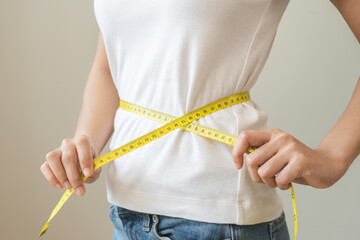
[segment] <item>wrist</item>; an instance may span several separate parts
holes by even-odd
[[[331,161],[333,164],[334,169],[338,170],[341,174],[341,176],[345,173],[350,166],[352,162],[350,158],[345,154],[345,151],[342,151],[338,149],[331,147],[319,145],[315,150],[326,158],[328,159],[332,159]]]

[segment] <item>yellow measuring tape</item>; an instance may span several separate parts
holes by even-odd
[[[234,146],[237,136],[197,124],[192,122],[219,110],[250,100],[250,96],[248,91],[246,91],[223,98],[197,109],[181,117],[177,117],[134,104],[120,99],[120,108],[127,111],[132,112],[156,121],[166,124],[128,143],[95,159],[94,160],[94,171],[101,166],[118,158],[123,155],[159,138],[164,135],[178,128],[218,141]],[[49,223],[62,207],[64,204],[74,192],[73,188],[67,189],[53,210],[49,218],[41,231],[39,236],[42,236],[46,231],[48,229]],[[291,186],[291,191],[294,215],[294,239],[296,240],[297,232],[297,217],[295,197],[293,186]],[[252,152],[258,148],[251,146],[248,148],[248,152]],[[84,182],[87,177],[81,172],[81,177]]]

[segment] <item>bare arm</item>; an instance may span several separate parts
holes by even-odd
[[[339,160],[342,160],[347,169],[350,165],[360,153],[360,78],[359,78],[351,99],[346,109],[336,124],[322,141],[318,147],[319,150],[322,150],[330,155],[337,156]],[[339,11],[360,43],[360,0],[330,0]]]
[[[85,186],[81,179],[79,169],[81,169],[87,177],[86,183],[94,182],[100,176],[101,168],[93,173],[93,160],[101,152],[113,131],[113,124],[114,118],[119,102],[118,94],[112,79],[109,67],[103,38],[100,31],[96,53],[83,95],[83,101],[74,137],[71,139],[64,139],[60,147],[50,152],[46,156],[46,161],[41,165],[40,169],[43,174],[50,184],[59,189],[66,188],[74,188],[76,192],[79,196],[85,194]]]
[[[329,187],[339,180],[346,172],[350,165],[360,153],[360,78],[359,78],[351,99],[346,109],[336,124],[324,138],[316,149],[312,149],[307,146],[292,136],[278,129],[262,130],[254,130],[242,131],[237,139],[233,151],[233,156],[235,164],[238,169],[242,167],[244,161],[243,156],[249,145],[256,146],[260,146],[257,150],[249,154],[246,160],[251,177],[255,182],[264,183],[272,187],[278,187],[281,189],[289,189],[291,181],[312,186],[318,188],[324,188]],[[332,2],[342,15],[360,43],[360,0],[332,0]]]
[[[360,12],[360,1],[358,0],[330,0],[332,3],[338,10],[343,17],[359,42],[360,44],[360,16],[359,18]]]
[[[317,149],[322,150],[330,155],[336,156],[340,162],[342,160],[348,169],[350,165],[360,153],[360,78],[359,78],[351,99],[346,109],[338,121],[335,125],[322,141]]]
[[[82,135],[88,136],[92,141],[98,153],[101,152],[113,131],[113,123],[116,111],[119,105],[119,97],[111,76],[105,49],[103,38],[101,32],[99,32],[97,51],[88,79],[84,92],[81,112],[80,113],[77,126],[74,137],[78,137]]]

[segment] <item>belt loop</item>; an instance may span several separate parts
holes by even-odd
[[[149,214],[144,214],[146,213],[142,214],[144,219],[143,220],[143,230],[147,232],[149,232],[151,228],[150,225],[150,218]]]

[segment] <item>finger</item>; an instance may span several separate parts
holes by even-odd
[[[276,154],[259,168],[258,173],[261,178],[264,182],[266,184],[272,187],[277,187],[277,184],[275,180],[276,175],[285,167],[288,162],[288,160],[284,158],[283,158],[278,154]]]
[[[298,169],[296,165],[293,163],[296,161],[289,161],[289,162],[278,174],[275,178],[276,183],[278,187],[282,190],[286,190],[290,188],[291,186],[291,182],[293,182],[297,177],[298,179]]]
[[[276,188],[277,186],[275,179],[275,177],[271,177],[269,178],[262,178],[262,180],[264,183],[265,184],[271,187],[272,188]]]
[[[102,167],[100,167],[91,175],[93,176],[88,177],[85,181],[85,183],[92,183],[96,181],[100,175],[101,171],[102,171]]]
[[[267,161],[277,153],[280,147],[279,142],[277,141],[269,141],[258,148],[253,152],[247,155],[246,160],[245,160],[251,177],[252,177],[253,181],[260,183],[264,183],[264,179],[259,175],[259,170],[264,163],[265,165]],[[274,179],[269,179],[269,183],[274,183]],[[272,177],[274,176],[270,176],[268,177]],[[272,184],[271,185],[268,186],[272,186]],[[276,188],[276,183],[275,186]]]
[[[85,189],[84,184],[80,176],[79,167],[79,165],[76,152],[75,145],[71,140],[64,140],[62,146],[62,162],[64,166],[66,173],[72,187],[75,191],[77,195],[81,196],[85,194]]]
[[[234,147],[232,152],[233,160],[237,168],[238,169],[242,168],[243,162],[243,157],[244,153],[246,153],[249,146],[260,146],[269,141],[271,137],[271,131],[269,130],[243,130],[239,135],[235,142]]]
[[[261,178],[258,174],[257,171],[261,164],[260,164],[255,161],[248,158],[248,155],[246,155],[246,159],[245,162],[247,166],[248,170],[248,171],[253,181],[259,183],[264,183]]]
[[[62,184],[58,181],[54,174],[51,170],[47,162],[45,162],[45,163],[41,165],[40,169],[44,176],[50,184],[54,187],[58,189],[62,189],[63,188]]]
[[[62,153],[60,149],[57,149],[50,152],[46,155],[46,160],[50,168],[57,179],[63,186],[64,187],[68,189],[71,188],[70,182],[68,180],[65,170],[61,161]]]
[[[287,165],[289,161],[290,155],[286,155],[284,154],[280,151],[263,164],[258,170],[258,173],[262,180],[268,185],[272,187],[277,187],[276,181],[275,180],[275,176]]]
[[[83,136],[77,139],[75,143],[76,145],[76,150],[78,155],[80,166],[82,171],[86,177],[90,177],[93,173],[93,161],[90,143],[87,137]]]

